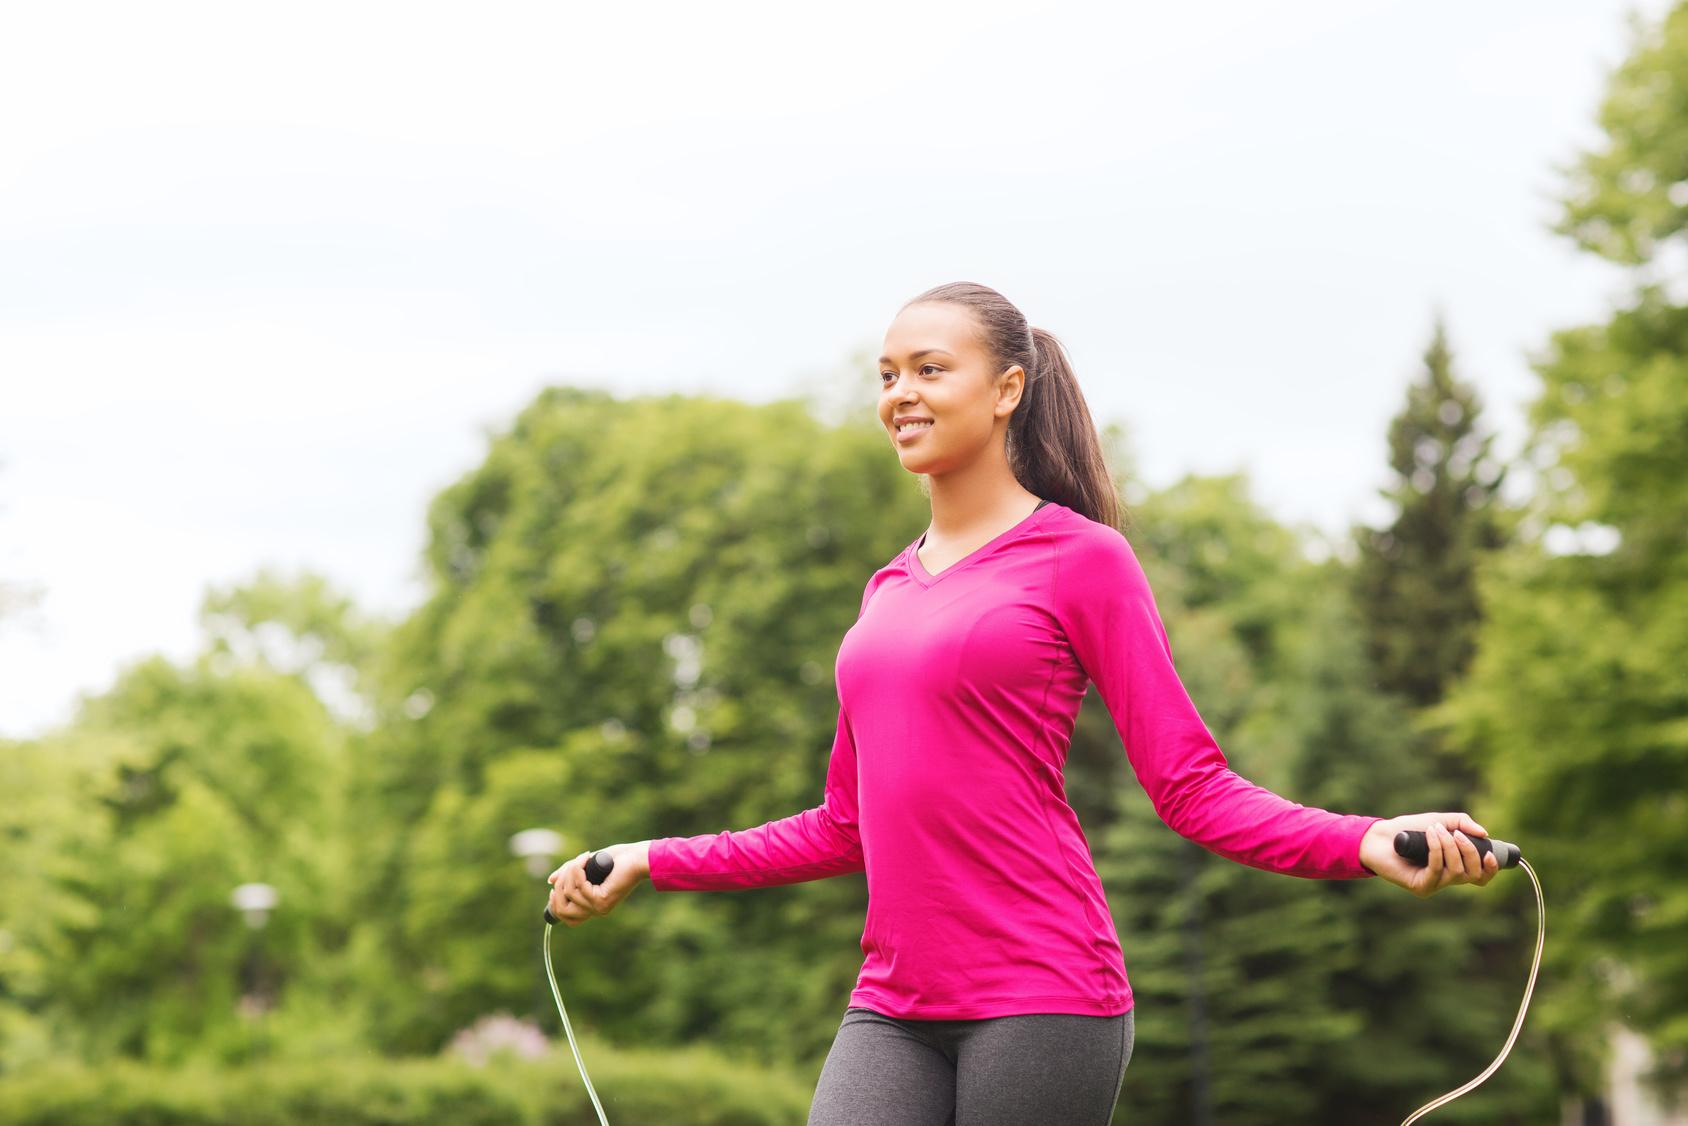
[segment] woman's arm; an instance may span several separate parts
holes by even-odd
[[[1054,583],[1055,610],[1077,659],[1103,696],[1135,773],[1161,819],[1178,833],[1229,859],[1274,872],[1312,878],[1365,878],[1375,873],[1361,862],[1361,841],[1380,818],[1336,813],[1298,804],[1247,781],[1232,771],[1177,675],[1164,627],[1144,572],[1126,538],[1114,528],[1098,524],[1059,542]]]
[[[649,842],[646,865],[653,889],[660,891],[725,890],[789,884],[865,870],[857,823],[855,749],[845,712],[841,706],[821,805],[753,828],[687,837],[660,837]]]
[[[661,837],[648,842],[646,866],[653,888],[659,891],[740,889],[795,883],[866,870],[858,829],[856,747],[840,693],[838,715],[821,804],[797,814],[748,829],[687,837]],[[858,609],[858,621],[886,572],[881,568],[865,583]]]
[[[548,907],[554,917],[570,927],[611,911],[647,878],[656,891],[725,890],[781,885],[865,870],[856,821],[854,744],[841,706],[822,805],[754,828],[688,837],[666,837],[607,846],[615,863],[602,886],[587,883],[584,870],[593,850],[584,851],[551,873]]]

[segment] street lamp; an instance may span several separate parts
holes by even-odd
[[[248,926],[254,929],[261,929],[267,921],[269,911],[275,907],[279,898],[276,888],[264,883],[246,883],[235,888],[231,895],[231,904],[241,911]]]
[[[537,828],[519,831],[508,840],[511,853],[524,860],[529,875],[541,877],[548,875],[551,859],[561,853],[564,843],[562,835],[549,829]]]
[[[527,872],[535,878],[544,878],[551,868],[553,859],[563,851],[564,841],[562,835],[550,829],[534,828],[515,833],[508,841],[512,853],[524,861]],[[533,1016],[536,1024],[545,1010],[548,982],[543,962],[539,961],[535,963],[538,971],[538,988]]]
[[[279,900],[278,892],[273,886],[263,883],[246,883],[236,887],[231,894],[231,904],[241,912],[248,928],[261,932],[267,921],[270,911],[275,908]],[[267,1049],[267,1030],[263,1023],[268,1006],[262,994],[260,952],[255,948],[247,959],[245,974],[247,990],[240,999],[241,1014],[258,1021],[258,1055],[263,1055]]]

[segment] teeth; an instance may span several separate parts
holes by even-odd
[[[913,423],[905,423],[896,427],[899,433],[906,431],[913,428],[926,428],[933,424],[929,422],[915,422]]]

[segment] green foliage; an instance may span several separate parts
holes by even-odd
[[[924,506],[916,486],[885,453],[883,435],[862,427],[823,428],[792,402],[765,406],[673,396],[619,401],[601,393],[554,387],[541,394],[490,447],[484,464],[435,498],[426,553],[433,589],[426,603],[401,625],[373,683],[381,722],[360,762],[353,802],[379,814],[357,825],[360,899],[371,914],[358,939],[378,1043],[393,1051],[433,1050],[476,1011],[533,1008],[533,919],[545,895],[507,852],[511,833],[536,826],[562,832],[567,856],[600,844],[751,826],[817,803],[838,709],[830,667],[868,575],[917,533]],[[772,1060],[822,1053],[860,961],[861,877],[751,895],[661,896],[647,890],[609,922],[566,935],[575,994],[609,1035],[671,1045],[716,1035]],[[408,968],[382,979],[382,965]]]
[[[1588,1090],[1597,1084],[1598,1040],[1586,1034],[1615,1012],[1654,1038],[1667,1072],[1688,1079],[1688,893],[1678,875],[1688,857],[1688,720],[1688,508],[1681,482],[1688,480],[1688,310],[1667,308],[1652,297],[1615,315],[1611,326],[1556,333],[1555,350],[1539,368],[1549,389],[1533,408],[1540,450],[1554,450],[1572,424],[1576,444],[1551,455],[1535,514],[1537,527],[1595,521],[1614,529],[1619,543],[1610,553],[1551,553],[1543,540],[1527,542],[1488,565],[1480,576],[1487,619],[1472,672],[1441,712],[1455,737],[1483,757],[1500,816],[1515,829],[1559,909],[1544,968],[1542,1019],[1563,1035],[1574,1073]]]
[[[1508,470],[1491,452],[1493,435],[1479,432],[1480,403],[1473,388],[1455,376],[1445,325],[1438,314],[1420,379],[1408,388],[1406,405],[1389,427],[1392,520],[1385,529],[1355,528],[1359,559],[1346,577],[1353,596],[1352,611],[1316,594],[1307,604],[1314,628],[1302,634],[1307,683],[1289,695],[1298,703],[1284,730],[1303,751],[1298,772],[1314,804],[1379,811],[1478,810],[1479,761],[1447,745],[1418,717],[1465,673],[1482,622],[1475,576],[1481,557],[1502,547],[1516,514],[1500,507],[1500,486]],[[1446,1058],[1481,1058],[1505,1040],[1536,935],[1528,905],[1500,895],[1446,894],[1421,904],[1385,888],[1349,884],[1332,888],[1361,957],[1340,973],[1339,996],[1364,1006],[1371,1019],[1367,1036],[1347,1042],[1338,1053],[1341,1080],[1328,1088],[1339,1104],[1388,1095],[1377,1121],[1446,1077]],[[1480,1121],[1529,1120],[1552,1113],[1550,1070],[1541,1063],[1547,1042],[1532,1030],[1511,1067],[1444,1113]],[[1343,570],[1330,564],[1330,584],[1343,584]],[[1357,616],[1362,636],[1348,623]]]
[[[180,670],[155,657],[130,667],[105,696],[84,705],[73,741],[95,736],[109,752],[53,835],[65,846],[47,864],[53,910],[38,919],[41,984],[48,1011],[76,1030],[81,1049],[90,1059],[116,1053],[174,1062],[204,1052],[239,1055],[246,1037],[237,1014],[236,999],[249,994],[253,1004],[272,1005],[287,979],[311,959],[317,944],[311,927],[321,911],[322,839],[332,826],[323,794],[333,787],[339,734],[314,697],[298,681],[244,668],[215,674],[206,662]],[[260,933],[246,927],[228,899],[237,884],[262,880],[275,886],[288,906]]]
[[[1573,239],[1582,248],[1623,265],[1647,265],[1659,255],[1661,244],[1681,237],[1688,218],[1688,100],[1688,6],[1678,3],[1654,25],[1637,12],[1629,14],[1629,54],[1610,77],[1597,122],[1605,134],[1602,145],[1580,153],[1572,164],[1557,168],[1565,176],[1561,216],[1552,229]]]
[[[1122,1114],[1132,1122],[1396,1122],[1410,1108],[1466,1077],[1449,1061],[1475,1059],[1504,1041],[1525,967],[1492,957],[1529,918],[1483,910],[1478,896],[1447,894],[1423,902],[1381,882],[1291,880],[1231,864],[1179,839],[1160,823],[1126,770],[1105,784],[1126,798],[1093,839],[1137,998],[1137,1046],[1121,1098]],[[1249,503],[1240,477],[1186,480],[1139,505],[1134,542],[1150,575],[1182,678],[1235,770],[1295,800],[1339,811],[1386,815],[1459,806],[1396,699],[1373,691],[1360,628],[1339,563],[1309,564],[1291,534]],[[1529,1123],[1553,1112],[1544,1070],[1525,1059],[1444,1112],[1453,1120]],[[1072,758],[1123,757],[1105,710],[1092,698],[1081,715]]]
[[[497,1058],[481,1068],[447,1058],[398,1061],[347,1057],[304,1063],[265,1063],[236,1070],[143,1068],[124,1062],[96,1069],[60,1065],[0,1082],[0,1120],[12,1126],[308,1126],[328,1122],[350,1126],[581,1126],[598,1121],[571,1053],[556,1049],[538,1061]],[[814,1082],[787,1073],[749,1067],[700,1049],[663,1053],[611,1052],[588,1043],[581,1046],[598,1095],[611,1122],[663,1123],[667,1126],[784,1126],[803,1122]]]
[[[50,920],[78,907],[77,897],[53,879],[54,868],[78,849],[81,796],[119,751],[110,737],[78,732],[50,742],[0,742],[0,824],[0,1075],[66,1050],[42,1012],[50,1001],[48,942],[52,932]]]
[[[1677,4],[1654,29],[1636,23],[1633,55],[1614,73],[1600,115],[1605,145],[1582,155],[1570,176],[1559,230],[1594,252],[1637,268],[1634,298],[1602,324],[1562,329],[1532,361],[1542,381],[1524,454],[1540,475],[1517,547],[1484,562],[1478,577],[1485,617],[1472,669],[1433,718],[1484,764],[1497,816],[1515,831],[1556,909],[1534,1019],[1553,1033],[1566,1084],[1596,1091],[1605,1030],[1615,1018],[1650,1036],[1662,1079],[1681,1086],[1688,1078],[1688,891],[1680,877],[1688,849],[1688,567],[1688,309],[1671,297],[1652,269],[1668,241],[1681,249],[1688,193],[1688,5]]]
[[[1315,885],[1345,930],[1345,960],[1334,968],[1333,1003],[1363,1016],[1361,1033],[1343,1042],[1331,1056],[1329,1072],[1320,1085],[1324,1121],[1393,1124],[1405,1111],[1476,1073],[1453,1062],[1486,1063],[1505,1040],[1516,1012],[1536,935],[1534,905],[1509,893],[1521,879],[1509,872],[1501,885],[1484,890],[1453,889],[1421,901],[1380,880],[1344,881]],[[1385,815],[1464,808],[1492,827],[1481,801],[1463,783],[1474,771],[1426,733],[1396,695],[1366,691],[1373,674],[1364,652],[1365,634],[1335,563],[1323,563],[1310,587],[1292,642],[1295,659],[1290,688],[1279,697],[1287,707],[1270,725],[1294,748],[1294,779],[1285,791],[1303,802],[1336,809]],[[1439,1113],[1452,1121],[1534,1124],[1557,1113],[1551,1071],[1545,1064],[1544,1040],[1530,1025],[1504,1070]]]
[[[386,640],[387,623],[368,620],[348,596],[334,589],[324,577],[307,571],[290,579],[265,566],[251,578],[237,585],[210,589],[203,600],[199,616],[209,652],[255,655],[270,667],[293,673],[320,661],[361,669],[370,665]],[[289,658],[273,651],[274,641],[290,641],[303,650]],[[280,627],[282,638],[275,639],[258,636],[266,626]],[[271,648],[262,644],[271,639]]]
[[[307,571],[290,577],[266,566],[241,584],[207,590],[198,618],[206,641],[206,653],[214,663],[226,663],[231,659],[299,677],[311,685],[332,709],[336,704],[351,711],[348,718],[359,721],[366,719],[368,679],[387,644],[391,623],[367,617],[345,594],[334,589],[324,577]]]
[[[124,1055],[159,1061],[245,1058],[279,1034],[294,1048],[348,1043],[344,1024],[302,1032],[323,995],[341,984],[338,959],[350,903],[333,876],[342,869],[346,749],[358,738],[326,711],[303,670],[278,671],[241,634],[258,623],[231,604],[219,616],[218,644],[182,668],[154,656],[129,666],[103,695],[85,701],[74,724],[41,740],[0,746],[0,785],[23,798],[0,806],[0,1073],[14,1071],[61,1052],[95,1060]],[[260,932],[246,926],[229,900],[237,884],[262,881],[278,888],[284,905]],[[305,577],[301,602],[325,592],[319,581]]]
[[[1366,622],[1368,650],[1379,686],[1418,709],[1435,703],[1468,665],[1479,614],[1474,576],[1476,556],[1504,543],[1503,518],[1496,510],[1506,467],[1489,452],[1495,436],[1478,431],[1479,401],[1474,389],[1452,374],[1452,354],[1440,316],[1424,358],[1423,378],[1409,389],[1407,406],[1391,423],[1388,437],[1393,483],[1382,494],[1394,505],[1394,519],[1386,529],[1357,528],[1359,559],[1354,571],[1355,605]],[[1472,776],[1463,770],[1461,781],[1469,785]]]

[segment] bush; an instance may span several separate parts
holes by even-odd
[[[451,1058],[402,1059],[350,1058],[318,1062],[280,1061],[231,1070],[150,1068],[127,1062],[98,1067],[59,1065],[39,1067],[0,1082],[0,1122],[13,1126],[284,1126],[325,1123],[353,1126],[404,1126],[447,1123],[457,1126],[589,1126],[598,1122],[572,1055],[565,1045],[538,1061],[498,1057],[482,1068]],[[783,1126],[804,1122],[814,1083],[792,1075],[730,1061],[702,1049],[660,1053],[614,1052],[587,1047],[582,1053],[607,1116],[613,1126]]]

